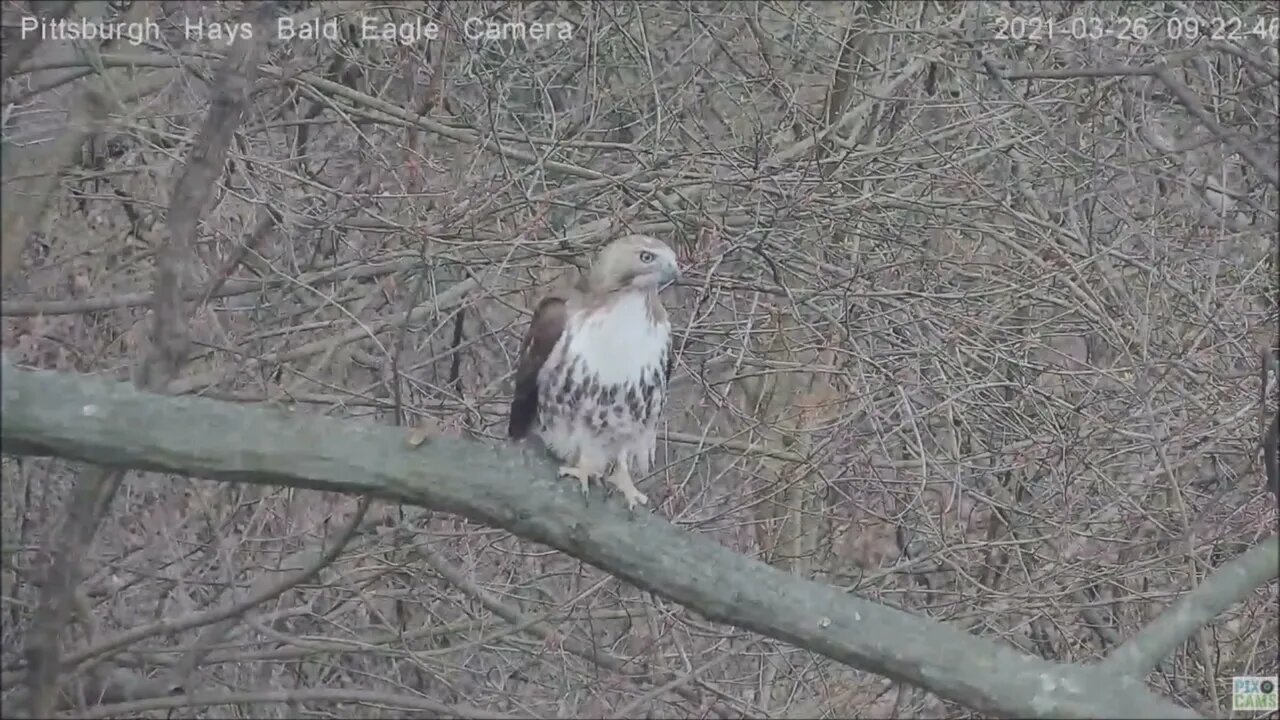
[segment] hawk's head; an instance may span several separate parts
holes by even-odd
[[[605,246],[596,257],[590,272],[590,283],[595,290],[606,292],[627,288],[642,289],[660,289],[680,277],[676,256],[672,249],[660,240],[642,235],[629,235],[617,239]]]

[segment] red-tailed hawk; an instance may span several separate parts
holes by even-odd
[[[603,476],[622,493],[630,509],[648,500],[633,484],[631,472],[646,475],[655,459],[657,422],[663,408],[672,364],[670,322],[657,294],[680,275],[675,254],[667,245],[651,237],[632,235],[615,240],[602,249],[589,270],[572,289],[549,293],[538,305],[522,343],[508,428],[510,438],[525,438],[532,428],[561,463],[560,475],[578,480],[585,495],[590,478]]]

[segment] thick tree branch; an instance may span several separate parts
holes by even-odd
[[[1280,536],[1273,536],[1219,569],[1193,590],[1180,597],[1167,611],[1128,642],[1116,649],[1100,666],[1114,675],[1142,676],[1154,669],[1159,662],[1200,628],[1231,606],[1247,597],[1253,590],[1277,576],[1277,569],[1280,565]]]
[[[854,667],[922,687],[982,712],[1023,717],[1197,717],[1191,710],[1151,693],[1138,678],[1115,676],[1102,668],[1053,664],[934,621],[877,604],[816,582],[799,579],[672,526],[659,517],[643,513],[632,517],[614,501],[588,503],[557,479],[550,462],[527,451],[441,436],[411,448],[403,431],[371,424],[314,417],[300,418],[275,410],[242,407],[197,397],[169,397],[145,393],[127,385],[50,373],[3,368],[0,451],[23,455],[51,455],[109,465],[205,477],[223,481],[283,485],[372,495],[459,514],[560,550],[711,618],[791,643]]]

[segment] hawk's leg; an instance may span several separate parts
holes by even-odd
[[[629,509],[634,510],[637,503],[643,505],[647,505],[647,496],[640,492],[634,485],[624,456],[615,463],[613,470],[606,479],[620,491],[626,500]]]

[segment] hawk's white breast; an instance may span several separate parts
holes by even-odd
[[[669,323],[655,324],[650,318],[644,294],[631,291],[603,309],[588,314],[580,313],[572,317],[569,338],[568,357],[580,357],[588,371],[595,373],[600,384],[606,386],[639,382],[644,373],[664,363],[669,335]]]

